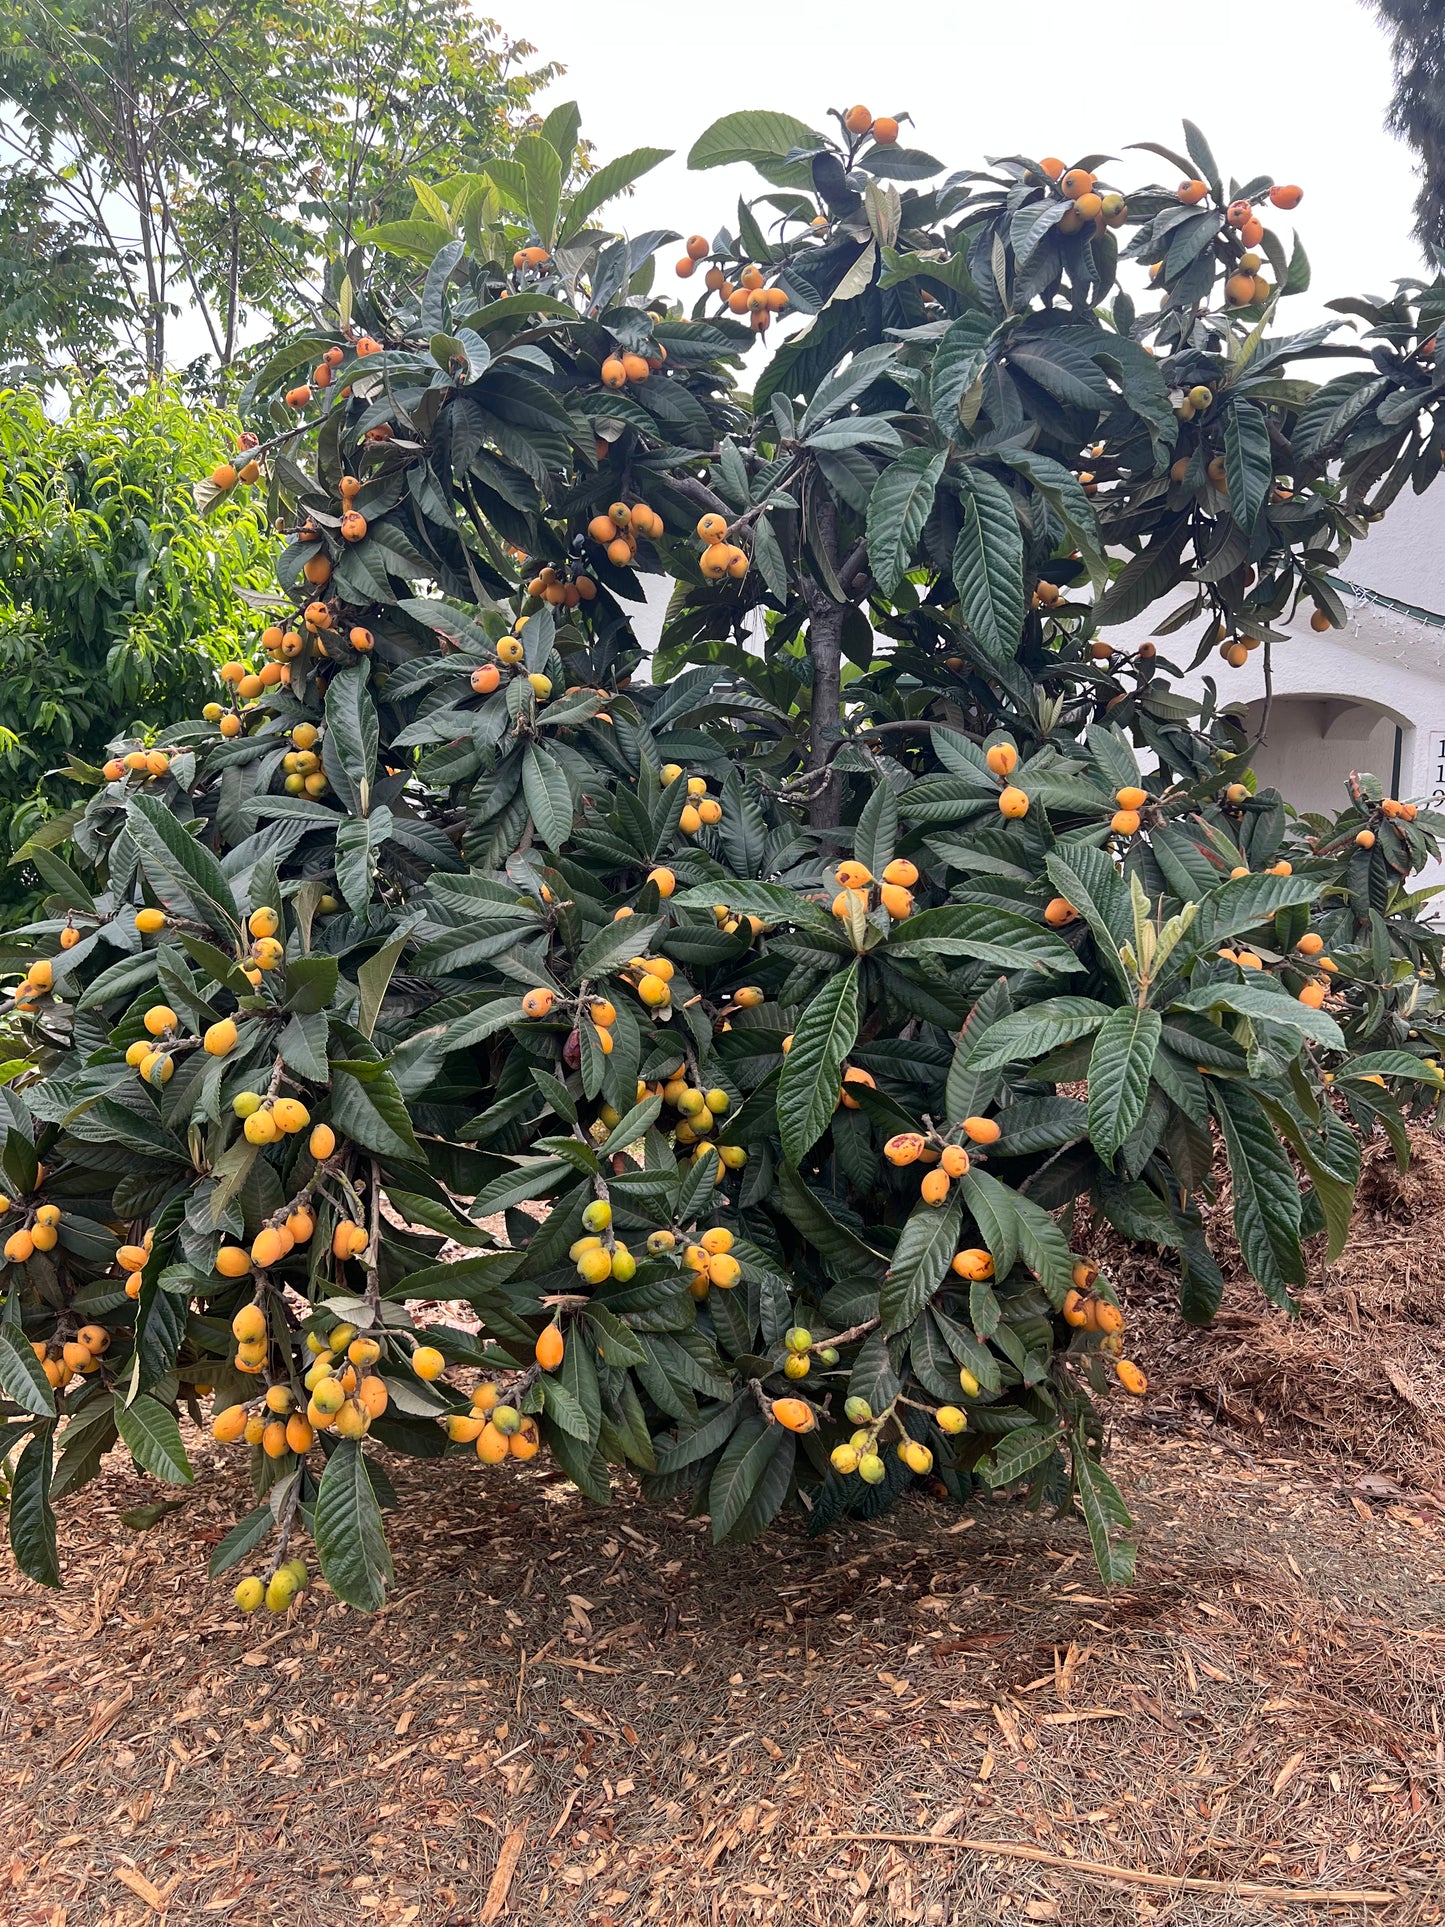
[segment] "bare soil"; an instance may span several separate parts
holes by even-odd
[[[46,1595],[0,1563],[0,1927],[139,1927],[140,1922],[526,1924],[554,1927],[723,1927],[784,1921],[818,1927],[1049,1921],[1075,1926],[1445,1922],[1445,1425],[1445,1155],[1428,1140],[1404,1185],[1372,1160],[1355,1237],[1339,1266],[1319,1270],[1296,1322],[1235,1283],[1213,1331],[1185,1328],[1148,1261],[1122,1276],[1152,1389],[1116,1415],[1113,1464],[1141,1526],[1138,1583],[1102,1595],[1079,1523],[1031,1517],[1016,1501],[983,1501],[961,1516],[921,1494],[882,1522],[810,1541],[792,1524],[751,1549],[713,1548],[706,1523],[620,1501],[599,1511],[538,1466],[490,1474],[468,1462],[395,1463],[397,1587],[384,1613],[366,1620],[317,1587],[285,1622],[243,1618],[201,1571],[205,1553],[249,1501],[236,1456],[195,1438],[196,1488],[151,1532],[129,1533],[119,1515],[157,1490],[120,1462],[61,1508],[66,1592]]]

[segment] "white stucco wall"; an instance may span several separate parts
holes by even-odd
[[[1442,484],[1421,497],[1403,495],[1345,561],[1339,575],[1358,590],[1346,599],[1348,626],[1319,635],[1310,630],[1306,606],[1272,652],[1274,696],[1266,739],[1257,755],[1260,779],[1276,784],[1297,809],[1334,812],[1345,803],[1344,782],[1350,771],[1369,771],[1391,790],[1396,752],[1396,725],[1400,730],[1397,794],[1408,801],[1445,800],[1445,628],[1375,599],[1377,595],[1413,603],[1422,611],[1445,616],[1445,491]],[[1201,696],[1206,676],[1213,677],[1221,703],[1243,712],[1248,727],[1258,728],[1264,697],[1262,651],[1255,650],[1238,670],[1214,655],[1179,684],[1182,693]],[[1137,647],[1167,610],[1161,605],[1142,621],[1107,632],[1123,648]],[[1192,652],[1198,629],[1187,636],[1161,639],[1160,651],[1176,659]],[[1445,886],[1444,862],[1425,872],[1421,882]]]

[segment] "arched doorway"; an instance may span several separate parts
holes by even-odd
[[[1399,794],[1403,773],[1411,767],[1406,739],[1410,723],[1395,711],[1361,696],[1277,695],[1269,709],[1267,737],[1255,752],[1254,763],[1260,785],[1277,787],[1296,810],[1335,815],[1346,805],[1345,782],[1351,771],[1375,774],[1389,795]],[[1239,706],[1236,712],[1251,740],[1258,734],[1265,706],[1258,701]]]

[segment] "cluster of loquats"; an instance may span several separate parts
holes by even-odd
[[[285,1614],[309,1582],[309,1572],[304,1560],[299,1557],[280,1560],[264,1579],[254,1574],[245,1576],[236,1585],[233,1595],[234,1603],[245,1614],[253,1613],[264,1604],[273,1615]]]
[[[834,117],[839,119],[848,138],[850,154],[855,154],[863,143],[870,140],[880,147],[891,147],[898,142],[901,130],[900,118],[889,115],[875,117],[867,107],[861,104],[855,104]]]
[[[732,1096],[718,1085],[707,1089],[688,1083],[686,1062],[669,1065],[665,1064],[654,1078],[639,1078],[635,1091],[639,1106],[656,1097],[664,1107],[659,1126],[668,1133],[680,1163],[699,1164],[715,1152],[719,1160],[713,1182],[722,1185],[728,1173],[740,1171],[749,1161],[744,1146],[724,1141],[724,1121],[734,1102]],[[737,992],[735,1000],[721,1007],[719,1031],[731,1028],[727,1012],[757,1007],[763,1000],[762,991],[749,985]],[[609,1103],[599,1108],[599,1122],[609,1133],[615,1131],[623,1119]],[[672,1243],[653,1245],[648,1243],[654,1257],[673,1248]]]
[[[514,1382],[502,1385],[486,1379],[472,1389],[467,1407],[451,1411],[440,1421],[450,1441],[462,1445],[472,1445],[480,1462],[493,1466],[509,1459],[525,1462],[535,1459],[541,1448],[540,1430],[535,1417],[520,1410],[513,1399],[525,1400],[526,1390],[541,1371],[555,1370],[565,1353],[565,1343],[558,1325],[548,1326],[537,1342],[537,1370],[520,1374]],[[555,1359],[555,1365],[544,1365],[543,1355]]]
[[[54,1250],[60,1241],[63,1212],[58,1204],[36,1200],[33,1195],[27,1199],[15,1201],[0,1191],[0,1230],[5,1233],[3,1251],[5,1261],[13,1263],[26,1262],[36,1251],[46,1253]],[[43,1183],[46,1170],[40,1165],[35,1181],[36,1188]]]
[[[228,460],[220,463],[212,470],[209,480],[212,487],[222,495],[228,494],[239,485],[251,486],[263,479],[264,469],[259,457],[255,452],[259,447],[259,437],[252,431],[243,431],[236,439],[237,453],[243,457],[239,464]]]
[[[1115,1377],[1122,1388],[1133,1396],[1142,1397],[1147,1391],[1147,1377],[1139,1366],[1122,1356],[1125,1315],[1112,1292],[1100,1289],[1101,1275],[1097,1267],[1080,1258],[1073,1266],[1072,1284],[1063,1301],[1061,1314],[1066,1324],[1078,1334],[1087,1335],[1081,1342],[1087,1352],[1089,1338],[1096,1338],[1098,1352],[1111,1361]]]
[[[77,1374],[88,1376],[99,1372],[113,1342],[114,1334],[103,1324],[89,1323],[74,1328],[67,1338],[62,1327],[48,1340],[32,1340],[31,1349],[52,1390],[63,1390]]]
[[[239,1306],[230,1323],[236,1350],[232,1363],[237,1372],[269,1379],[260,1400],[240,1400],[218,1407],[212,1418],[212,1436],[224,1443],[240,1441],[259,1448],[268,1459],[303,1458],[321,1433],[334,1430],[339,1438],[360,1439],[370,1431],[372,1421],[385,1415],[391,1400],[386,1383],[375,1369],[383,1356],[382,1340],[348,1322],[331,1325],[324,1333],[314,1327],[305,1332],[305,1358],[297,1352],[284,1304],[265,1294]],[[230,1278],[246,1254],[241,1247],[223,1248],[217,1267]],[[424,1369],[430,1357],[441,1358],[426,1346],[413,1352],[412,1369],[423,1379],[436,1375]]]
[[[540,705],[549,700],[553,692],[553,678],[540,669],[526,670],[527,638],[531,616],[523,615],[516,620],[510,633],[499,637],[490,647],[484,660],[470,667],[463,663],[458,666],[466,669],[470,689],[474,695],[490,697],[502,691],[503,706],[508,702],[507,687],[515,677],[522,677],[530,689],[533,705]],[[549,603],[563,579],[548,567],[533,583],[533,588]],[[595,594],[595,586],[590,577],[579,577]],[[569,592],[577,586],[568,582],[565,589]],[[577,601],[586,600],[578,594]]]
[[[116,1263],[124,1275],[126,1296],[134,1300],[139,1298],[145,1269],[150,1260],[155,1234],[153,1225],[143,1230],[140,1243],[126,1242],[119,1245],[115,1254]]]
[[[31,962],[13,992],[14,1006],[20,1014],[34,1014],[40,1009],[45,1000],[56,993],[54,964],[45,957]],[[62,947],[67,948],[73,947],[73,942],[66,944],[62,935]]]
[[[573,610],[595,599],[597,591],[596,581],[581,563],[558,566],[544,564],[527,583],[527,596],[560,609]],[[610,550],[619,527],[609,516],[594,519],[589,531]],[[629,547],[621,565],[625,565],[635,552],[635,544]],[[609,553],[609,560],[618,560]]]
[[[740,581],[747,575],[750,566],[747,552],[727,539],[730,532],[726,519],[720,514],[709,512],[700,517],[695,532],[704,545],[698,565],[705,583],[714,584],[727,580]]]
[[[704,277],[707,293],[718,298],[721,313],[747,318],[755,335],[766,334],[774,315],[782,313],[788,306],[788,295],[781,285],[767,286],[764,271],[754,264],[731,258],[727,250],[713,245],[700,235],[694,235],[687,241],[687,253],[675,263],[675,273],[682,279],[690,278],[704,260],[711,260]]]
[[[604,553],[609,563],[618,568],[628,568],[638,554],[639,538],[654,541],[664,534],[663,518],[644,502],[628,503],[616,500],[606,511],[593,517],[587,525],[587,535]],[[567,585],[576,592],[579,600],[592,599],[581,592],[580,579]],[[543,580],[540,576],[529,588],[529,594],[546,593],[536,585]],[[568,601],[564,587],[563,602],[574,608],[577,603]],[[595,583],[590,594],[595,595]]]
[[[939,1208],[948,1202],[953,1182],[967,1174],[987,1150],[1002,1138],[1002,1127],[996,1119],[979,1114],[965,1118],[961,1124],[940,1131],[929,1123],[926,1131],[896,1133],[884,1143],[883,1152],[889,1164],[900,1169],[919,1162],[927,1167],[920,1184],[922,1202]],[[963,1278],[986,1278],[992,1276],[993,1265],[988,1253],[971,1249],[954,1259],[952,1269]],[[960,1259],[966,1257],[972,1265],[981,1260],[986,1268],[967,1269]]]
[[[855,1430],[831,1450],[830,1461],[833,1471],[846,1479],[855,1475],[868,1485],[882,1485],[888,1473],[883,1454],[892,1443],[897,1459],[915,1476],[925,1476],[934,1469],[935,1452],[914,1433],[930,1423],[945,1440],[966,1430],[968,1417],[960,1407],[950,1404],[934,1407],[898,1394],[882,1411],[875,1414],[867,1398],[854,1394],[844,1402],[844,1417]]]
[[[685,778],[684,798],[679,809],[678,827],[688,838],[696,838],[705,829],[714,829],[723,822],[723,806],[720,799],[710,796],[708,779],[701,775],[687,775],[682,765],[668,762],[661,770],[660,779],[666,790]]]
[[[615,392],[630,385],[639,386],[663,371],[667,358],[666,347],[659,342],[651,344],[652,352],[645,355],[630,349],[620,353],[609,354],[601,363],[599,375],[603,387]]]
[[[1102,185],[1097,174],[1086,166],[1069,166],[1059,158],[1050,156],[1039,162],[1039,174],[1054,186],[1058,202],[1063,205],[1063,213],[1057,218],[1060,234],[1073,235],[1088,231],[1101,237],[1108,229],[1121,227],[1128,216],[1128,207],[1123,195]]]
[[[337,372],[348,359],[348,349],[334,344],[324,352],[321,360],[313,369],[309,380],[290,388],[284,395],[285,405],[295,411],[302,412],[336,383]],[[383,351],[382,343],[370,335],[350,327],[347,331],[350,354],[355,359],[366,359]],[[351,394],[350,385],[342,385],[337,392],[342,400]]]
[[[866,865],[854,859],[845,860],[832,872],[839,889],[829,905],[832,916],[842,922],[862,920],[874,909],[882,909],[892,921],[902,921],[913,914],[915,903],[913,892],[920,879],[918,867],[909,858],[893,858],[884,868],[880,877],[875,878]]]
[[[172,759],[166,751],[156,748],[148,750],[133,747],[107,759],[101,771],[108,782],[125,784],[129,788],[131,778],[137,779],[135,787],[153,784],[169,774]]]
[[[335,633],[329,651],[324,637],[334,627],[333,609],[326,603],[312,600],[297,617],[297,626],[268,625],[260,635],[260,647],[269,660],[256,670],[237,660],[222,664],[219,674],[230,701],[211,700],[202,707],[202,720],[215,726],[224,739],[235,740],[252,728],[266,724],[274,712],[264,699],[290,689],[294,667],[305,666],[319,677],[319,658],[329,658],[341,644]],[[321,733],[317,725],[308,721],[294,725],[291,733],[297,752],[282,763],[286,777],[297,773],[303,780],[297,785],[286,784],[287,794],[305,794],[316,800],[328,793],[330,787],[317,746]],[[350,651],[363,656],[375,646],[370,630],[354,623],[349,630]]]

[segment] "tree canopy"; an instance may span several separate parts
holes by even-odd
[[[694,166],[752,160],[765,188],[722,234],[621,236],[598,217],[658,153],[644,148],[578,179],[576,115],[560,109],[500,162],[418,187],[410,214],[374,228],[337,301],[283,339],[247,390],[248,445],[197,488],[206,511],[225,515],[254,483],[289,532],[265,629],[196,718],[116,741],[68,835],[30,853],[51,894],[4,954],[19,975],[7,1014],[30,1068],[5,1091],[1,1380],[17,1445],[11,1532],[26,1571],[55,1580],[53,1494],[84,1482],[117,1436],[159,1478],[191,1477],[176,1414],[211,1395],[214,1436],[252,1444],[259,1503],[214,1555],[220,1573],[271,1541],[269,1572],[242,1578],[237,1603],[288,1605],[307,1569],[288,1555],[303,1530],[341,1598],[375,1607],[391,1576],[381,1515],[392,1494],[376,1447],[500,1463],[546,1450],[599,1503],[624,1466],[658,1499],[689,1493],[718,1538],[753,1536],[794,1503],[814,1528],[877,1512],[924,1478],[943,1497],[1014,1485],[1080,1516],[1107,1578],[1132,1569],[1125,1505],[1100,1460],[1106,1394],[1147,1395],[1099,1249],[1104,1230],[1170,1255],[1187,1318],[1212,1318],[1223,1282],[1206,1233],[1222,1143],[1238,1247],[1265,1293],[1290,1304],[1312,1235],[1342,1246],[1364,1137],[1438,1105],[1440,940],[1408,889],[1445,819],[1359,776],[1335,818],[1299,817],[1258,782],[1215,682],[1181,694],[1169,638],[1236,660],[1291,645],[1280,620],[1306,599],[1326,626],[1340,615],[1328,573],[1398,489],[1437,476],[1436,283],[1349,305],[1371,343],[1330,379],[1331,329],[1281,330],[1279,304],[1308,278],[1304,249],[1274,226],[1299,190],[1222,174],[1198,129],[1154,153],[1184,180],[1123,188],[1106,158],[1011,157],[954,173],[858,108],[827,135],[783,113],[729,114],[698,138]],[[655,254],[679,243],[705,291],[689,316],[652,291]],[[648,572],[675,584],[649,680],[632,622]],[[745,387],[748,349],[790,312],[804,319]],[[1159,639],[1116,649],[1119,624],[1152,609]]]

